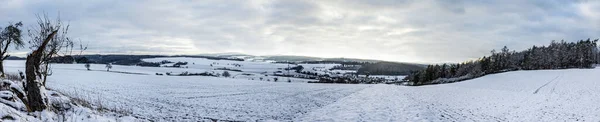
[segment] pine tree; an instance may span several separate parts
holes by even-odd
[[[509,50],[507,46],[502,47],[501,52],[491,51],[491,56],[485,56],[475,61],[471,61],[454,64],[433,65],[429,65],[424,70],[411,73],[406,79],[414,83],[414,85],[422,85],[431,84],[431,81],[441,78],[455,78],[469,75],[472,78],[487,74],[517,70],[557,69],[570,68],[593,68],[594,64],[600,63],[600,52],[597,44],[598,39],[592,40],[588,39],[568,43],[563,40],[560,42],[553,41],[547,46],[534,46],[524,51],[518,52]]]

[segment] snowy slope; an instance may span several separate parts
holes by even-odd
[[[600,121],[600,76],[600,69],[570,69],[568,70],[524,71],[511,72],[491,75],[476,79],[457,83],[416,87],[384,85],[376,85],[341,99],[337,102],[305,115],[296,119],[303,121],[584,121]]]

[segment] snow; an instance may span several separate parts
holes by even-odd
[[[302,114],[332,103],[339,99],[369,86],[369,85],[334,84],[312,84],[296,82],[271,82],[255,80],[198,76],[168,76],[128,74],[100,71],[86,71],[84,66],[80,64],[54,64],[53,75],[48,77],[47,87],[78,98],[89,100],[92,103],[101,104],[107,108],[121,108],[132,112],[132,116],[144,119],[163,121],[195,121],[209,119],[240,121],[271,120],[290,120]],[[149,69],[154,71],[179,69],[183,68],[121,66],[115,65],[112,70],[119,70],[131,72],[142,72],[142,69]],[[17,66],[10,66],[7,71],[16,71]],[[101,65],[95,64],[91,68],[97,68]],[[5,64],[13,64],[11,61]]]
[[[182,67],[188,67],[186,68],[165,68],[143,67],[127,67],[125,68],[121,66],[113,68],[122,71],[150,74],[171,72],[176,73],[186,72],[195,73],[209,72],[222,73],[224,70],[216,70],[216,68],[222,68],[237,69],[242,70],[242,72],[228,71],[234,77],[240,79],[255,80],[259,80],[262,76],[263,80],[277,78],[281,80],[286,79],[287,81],[287,77],[270,76],[279,71],[283,71],[283,74],[287,74],[288,71],[282,69],[296,66],[292,64],[271,63],[267,62],[241,61],[221,60],[212,60],[201,58],[173,57],[169,57],[167,58],[155,58],[143,59],[143,61],[150,62],[160,62],[164,60],[175,62],[188,62],[188,65],[182,65]],[[328,69],[341,64],[297,64],[303,66],[305,71],[309,71],[316,72],[320,74],[328,74]],[[290,78],[292,82],[301,82],[316,81],[310,79]],[[291,75],[300,75],[293,71],[289,71]],[[97,68],[104,69],[103,67],[92,67],[95,69]],[[175,63],[165,64],[166,65],[171,65]],[[251,74],[249,75],[240,75],[242,74]],[[234,65],[241,65],[238,67]]]
[[[598,102],[600,98],[600,74],[600,69],[569,69],[564,70],[524,71],[517,71],[491,75],[476,79],[456,83],[415,87],[387,85],[379,84],[343,98],[337,102],[309,113],[297,119],[299,121],[585,121],[600,121],[600,106]]]
[[[28,114],[22,113],[22,112],[12,108],[9,106],[0,103],[0,115],[1,117],[5,117],[10,115],[12,118],[12,120],[4,120],[2,121],[11,122],[17,122],[30,121],[34,121],[37,119],[31,116],[26,115]]]
[[[288,64],[279,64],[263,62],[236,61],[226,60],[212,60],[201,58],[174,57],[170,57],[166,58],[155,58],[143,59],[143,61],[150,62],[159,62],[165,60],[171,61],[174,62],[188,62],[188,64],[186,65],[182,65],[182,68],[186,66],[190,69],[195,69],[201,71],[211,70],[217,68],[223,68],[223,67],[235,69],[239,69],[245,72],[258,73],[267,72],[271,73],[278,70],[276,69],[279,68],[287,68]],[[232,64],[240,64],[243,66],[239,67],[236,67]],[[213,66],[210,65],[212,64]]]
[[[50,77],[48,84],[50,88],[62,90],[67,93],[77,92],[82,97],[97,98],[102,100],[104,106],[113,107],[126,107],[131,109],[135,116],[155,120],[169,119],[180,120],[196,119],[204,117],[231,120],[249,121],[263,119],[291,119],[296,113],[306,112],[311,109],[320,107],[346,95],[365,87],[365,85],[344,85],[292,83],[255,81],[225,78],[205,77],[177,77],[133,75],[124,75],[112,73],[107,73],[72,71],[62,71]],[[75,72],[80,72],[78,76],[72,76]],[[88,77],[101,77],[97,79]]]
[[[209,65],[215,61],[224,66],[235,62],[243,65],[240,69],[247,73],[279,71],[276,68],[285,68],[288,64],[277,64],[261,62],[248,62],[179,58],[166,58],[175,62],[179,60],[188,62],[187,68],[145,67],[114,65],[112,70],[126,72],[144,73],[150,75],[136,74],[128,74],[102,71],[104,65],[92,64],[93,71],[86,71],[83,64],[53,64],[53,75],[49,77],[47,87],[70,96],[91,101],[92,104],[99,104],[105,107],[130,112],[132,117],[121,117],[120,119],[133,119],[133,117],[157,121],[207,121],[220,120],[243,121],[413,121],[600,121],[600,93],[600,69],[584,69],[517,71],[489,75],[478,78],[455,83],[423,86],[418,87],[381,84],[312,84],[300,82],[268,82],[239,77],[233,78],[194,76],[164,76],[152,75],[157,72],[212,71]],[[23,69],[22,61],[7,61],[5,63],[8,73]],[[6,105],[0,104],[0,115],[11,112],[3,109]],[[306,65],[305,69],[309,67],[329,67],[321,65]],[[156,61],[161,61],[166,59],[146,59]],[[29,118],[25,116],[17,120]]]
[[[0,101],[0,121],[4,121],[13,122],[11,121],[26,122],[28,121],[33,122],[43,122],[64,121],[75,122],[73,121],[82,122],[96,122],[100,121],[105,122],[137,121],[146,121],[129,116],[118,115],[114,114],[108,115],[104,115],[100,113],[89,108],[84,107],[73,101],[69,98],[57,92],[49,90],[44,90],[43,94],[48,94],[47,99],[48,97],[50,102],[49,104],[51,108],[42,111],[27,113],[25,112],[24,103],[15,95],[9,91],[4,91],[7,89],[2,89],[2,97]],[[16,86],[20,88],[22,87],[14,84],[13,85],[13,81],[3,80],[1,84],[11,84],[11,87]]]

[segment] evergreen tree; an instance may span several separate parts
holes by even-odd
[[[598,39],[594,40],[587,39],[568,43],[563,40],[560,42],[553,41],[547,46],[534,46],[524,51],[518,52],[509,50],[507,46],[502,47],[501,52],[491,51],[491,56],[485,56],[475,61],[471,61],[455,64],[429,65],[424,70],[413,72],[404,79],[414,84],[412,85],[423,85],[430,84],[434,81],[449,82],[457,82],[455,81],[447,81],[451,78],[460,78],[457,80],[464,80],[469,78],[473,78],[488,74],[510,71],[517,70],[557,69],[572,68],[593,68],[595,64],[600,62],[600,55],[598,45],[597,46]]]

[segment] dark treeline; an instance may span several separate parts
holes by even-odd
[[[378,62],[376,63],[368,64],[361,67],[357,70],[358,75],[359,74],[366,75],[408,75],[412,72],[409,71],[413,71],[420,70],[424,69],[423,65],[419,64],[404,63],[392,62]]]
[[[559,69],[574,68],[593,68],[595,63],[599,63],[600,55],[598,51],[597,43],[598,39],[592,41],[588,39],[575,42],[568,42],[562,41],[558,42],[554,41],[548,46],[534,46],[524,51],[518,52],[509,50],[506,46],[499,51],[492,50],[490,56],[485,56],[476,60],[455,64],[429,65],[423,70],[413,72],[404,79],[410,85],[423,85],[445,83],[455,82],[479,77],[484,75],[503,72],[519,70]]]
[[[166,55],[101,55],[97,54],[95,55],[79,55],[71,56],[69,55],[57,57],[53,57],[50,62],[53,63],[75,63],[73,62],[82,63],[89,63],[106,64],[110,63],[118,65],[130,65],[149,66],[158,67],[162,63],[158,62],[143,62],[142,59],[147,58],[171,57],[178,57],[201,58],[205,58],[211,60],[223,60],[240,61],[244,61],[243,59],[231,58],[225,58],[206,56],[184,55],[164,56]]]

